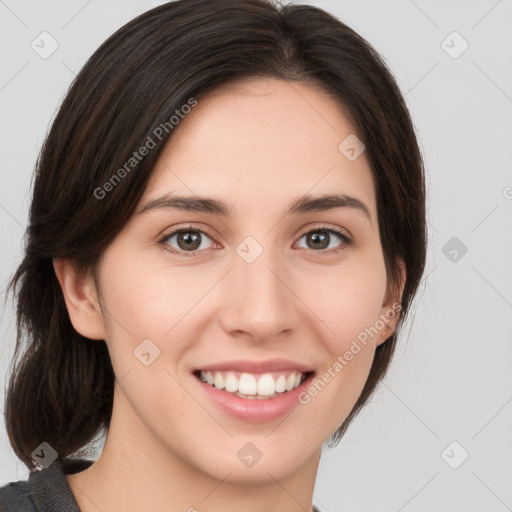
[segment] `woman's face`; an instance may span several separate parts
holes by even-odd
[[[97,272],[102,317],[99,317],[117,378],[110,436],[121,452],[135,451],[141,456],[176,461],[221,480],[231,471],[230,480],[261,482],[284,477],[318,460],[323,442],[344,422],[364,386],[385,323],[397,324],[396,297],[387,297],[385,268],[379,234],[374,183],[366,156],[354,142],[354,129],[335,102],[309,86],[271,79],[243,83],[239,88],[225,88],[203,98],[179,124],[160,157],[150,181],[132,218],[103,254]],[[324,195],[350,196],[360,201],[310,203]],[[283,391],[296,385],[304,374],[307,378],[296,390]],[[172,207],[170,200],[188,199]],[[212,204],[225,205],[225,214]],[[237,397],[236,389],[251,397]]]

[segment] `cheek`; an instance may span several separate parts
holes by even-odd
[[[171,269],[167,267],[159,267],[149,264],[141,259],[138,264],[134,259],[128,270],[123,261],[119,261],[117,266],[110,265],[110,271],[105,275],[104,296],[107,308],[111,313],[110,324],[117,323],[122,325],[134,337],[142,335],[147,336],[152,335],[159,338],[164,336],[194,304],[198,302],[208,289],[204,280],[194,281],[192,273],[179,268]]]
[[[130,263],[130,269],[122,260],[117,260],[117,266],[110,263],[109,270],[102,277],[104,283],[103,290],[104,303],[108,312],[104,316],[107,325],[109,354],[123,396],[122,400],[127,400],[148,425],[157,424],[161,421],[162,407],[162,396],[172,404],[174,413],[183,414],[188,403],[181,387],[175,380],[175,369],[172,362],[178,360],[186,346],[179,342],[180,330],[188,319],[187,313],[198,300],[199,287],[187,287],[187,280],[179,270],[172,271],[153,267],[148,272],[147,265]]]
[[[103,284],[103,299],[106,309],[104,316],[107,328],[109,352],[116,375],[121,376],[130,371],[141,369],[141,362],[138,357],[148,352],[146,359],[155,360],[147,367],[153,369],[168,366],[179,359],[190,344],[191,330],[198,329],[202,320],[199,316],[205,312],[201,308],[201,301],[216,282],[217,276],[211,276],[200,279],[194,278],[194,270],[181,267],[158,266],[126,259],[117,259],[115,266],[112,260],[107,262],[109,271],[102,276]]]
[[[325,332],[328,332],[327,340],[331,354],[339,354],[347,350],[353,340],[357,338],[364,339],[364,334],[370,332],[375,334],[374,327],[380,313],[385,293],[386,279],[384,265],[377,260],[370,264],[363,266],[347,266],[333,271],[321,286],[317,283],[308,300],[314,305],[314,310],[328,328]]]

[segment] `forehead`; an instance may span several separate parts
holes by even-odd
[[[158,195],[170,193],[221,197],[235,206],[235,211],[240,214],[245,208],[254,210],[256,204],[283,206],[289,204],[290,198],[308,194],[334,193],[351,195],[364,201],[375,216],[375,200],[373,176],[364,152],[352,162],[339,150],[339,144],[356,131],[341,105],[321,91],[306,84],[270,78],[245,81],[217,89],[199,100],[197,106],[181,120],[161,153],[141,202]]]

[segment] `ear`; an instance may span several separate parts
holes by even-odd
[[[78,271],[70,260],[53,258],[53,264],[56,275],[62,289],[71,322],[76,331],[85,337],[92,339],[104,340],[106,336],[102,312],[99,304],[98,293],[93,278],[91,274],[84,275]]]
[[[401,301],[406,279],[406,266],[402,259],[399,259],[398,264],[400,271],[400,280],[397,292],[389,289],[386,291],[386,295],[382,305],[379,317],[382,321],[384,325],[380,331],[375,345],[379,345],[388,339],[393,333],[400,317]]]

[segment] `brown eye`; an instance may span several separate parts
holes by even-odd
[[[330,240],[330,234],[324,231],[317,231],[315,232],[311,232],[306,235],[306,243],[311,247],[317,249],[325,249],[328,247]]]
[[[197,232],[189,231],[184,232],[180,232],[177,236],[177,243],[180,249],[185,250],[196,250],[200,247],[201,243],[201,235]]]
[[[351,244],[350,238],[336,229],[328,227],[322,227],[320,228],[316,228],[306,233],[301,237],[306,239],[306,248],[315,251],[337,252],[344,249]],[[342,243],[340,247],[340,239]]]
[[[163,237],[159,242],[163,244],[171,253],[176,253],[185,256],[196,256],[195,252],[206,248],[204,242],[204,238],[212,240],[207,233],[201,230],[189,228],[185,229],[176,230]]]

